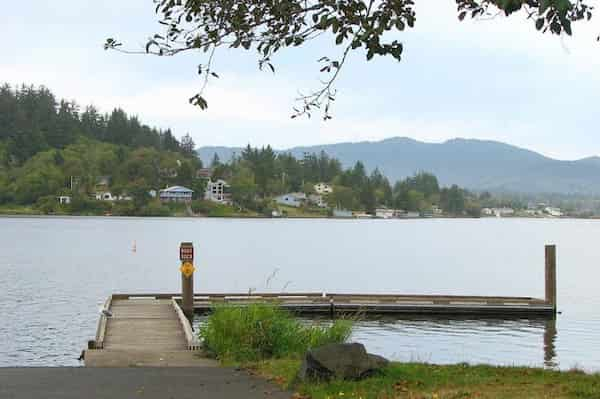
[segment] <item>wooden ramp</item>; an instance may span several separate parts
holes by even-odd
[[[148,296],[137,297],[131,296],[125,299],[109,298],[104,307],[105,313],[100,316],[96,339],[84,354],[85,366],[100,367],[159,366],[204,366],[212,364],[210,360],[202,358],[197,341],[189,323],[176,302],[172,299],[159,298]]]

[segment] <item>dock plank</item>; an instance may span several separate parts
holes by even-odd
[[[102,316],[99,323],[103,340],[100,348],[86,351],[84,355],[85,366],[91,367],[113,367],[144,366],[190,366],[195,364],[204,367],[213,362],[199,356],[199,352],[189,350],[189,337],[183,324],[184,320],[179,317],[173,299],[161,298],[137,298],[129,299],[113,296],[108,309],[112,315],[110,317]]]

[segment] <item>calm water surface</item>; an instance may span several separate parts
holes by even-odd
[[[577,366],[590,371],[600,371],[600,293],[598,289],[600,258],[600,221],[500,219],[459,220],[265,220],[140,218],[0,218],[0,366],[53,366],[80,365],[76,359],[88,340],[94,338],[100,305],[112,292],[176,292],[180,289],[178,246],[181,241],[194,241],[197,256],[196,291],[316,291],[358,293],[406,293],[544,296],[544,243],[558,244],[558,300],[561,313],[555,322],[542,319],[520,320],[474,320],[454,318],[390,318],[359,321],[352,338],[365,344],[369,350],[393,359],[448,363],[458,362],[527,365],[566,368]],[[138,251],[131,251],[135,241]]]

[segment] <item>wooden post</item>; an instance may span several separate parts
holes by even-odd
[[[557,307],[557,299],[556,268],[556,245],[546,245],[545,248],[545,299],[547,303],[552,305],[555,311]]]
[[[193,279],[193,274],[195,269],[193,265],[194,255],[194,251],[193,244],[188,242],[182,242],[180,246],[180,259],[182,263],[180,268],[182,281],[182,309],[187,318],[191,320],[193,316],[194,309],[193,296],[194,298]]]

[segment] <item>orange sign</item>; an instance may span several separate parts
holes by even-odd
[[[185,262],[181,265],[180,269],[181,273],[187,278],[190,278],[195,270],[195,268],[191,262]]]

